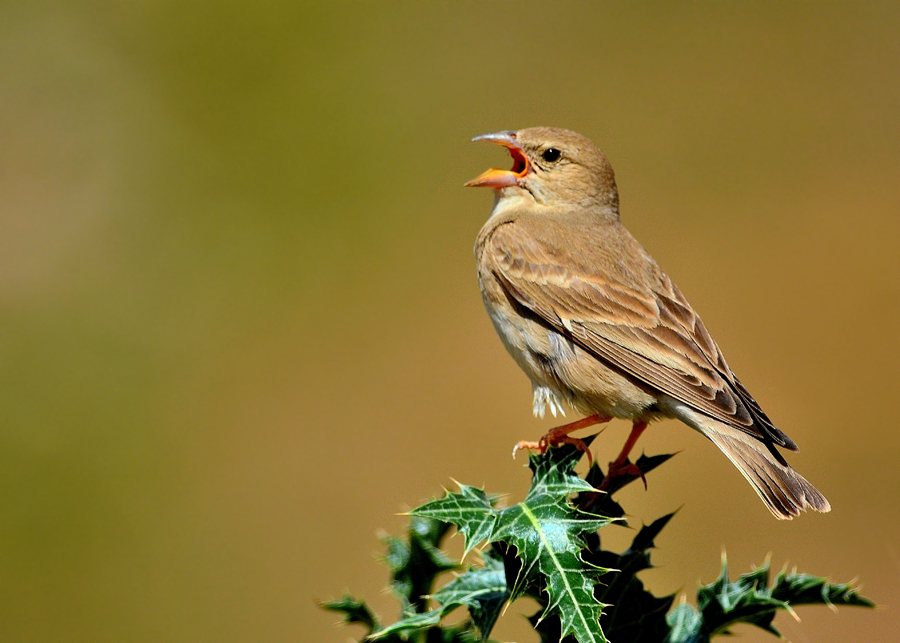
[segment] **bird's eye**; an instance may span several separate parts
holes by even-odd
[[[545,161],[550,162],[556,162],[561,156],[561,151],[556,148],[550,147],[543,152],[541,156]]]

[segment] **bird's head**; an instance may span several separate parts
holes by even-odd
[[[618,197],[613,170],[604,154],[587,138],[577,133],[559,128],[538,127],[512,131],[504,131],[475,137],[472,141],[486,141],[507,147],[515,163],[510,170],[490,169],[464,185],[471,187],[490,187],[498,190],[498,197],[519,196],[532,199],[539,204],[555,206],[598,206],[618,214]]]

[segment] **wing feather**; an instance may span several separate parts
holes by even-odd
[[[654,279],[630,280],[629,286],[613,277],[603,277],[578,266],[577,261],[560,261],[560,252],[510,222],[494,229],[485,248],[492,272],[509,296],[608,365],[696,410],[765,442],[796,450],[796,445],[773,424],[728,367],[719,349],[699,318],[668,277],[653,263]]]

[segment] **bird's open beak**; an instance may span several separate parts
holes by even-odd
[[[495,133],[486,134],[473,138],[472,141],[486,141],[507,147],[514,162],[513,168],[509,170],[490,169],[465,184],[466,187],[481,187],[502,188],[516,185],[518,180],[527,175],[531,170],[531,165],[523,151],[516,142],[516,133],[512,131],[504,131]]]

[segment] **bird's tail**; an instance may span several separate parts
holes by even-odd
[[[705,418],[699,430],[719,447],[750,483],[772,513],[779,519],[791,519],[806,509],[827,513],[831,508],[826,498],[809,482],[789,466],[780,462],[764,443],[736,429],[722,423]]]

